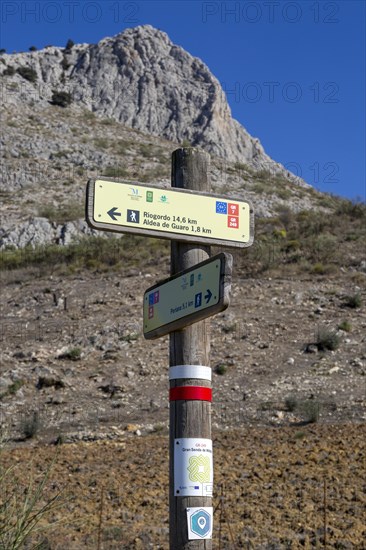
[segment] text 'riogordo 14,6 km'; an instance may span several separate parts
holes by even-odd
[[[253,240],[253,210],[250,202],[215,195],[174,188],[153,187],[132,182],[119,182],[100,178],[88,182],[87,201],[87,221],[93,228],[118,232],[135,233],[155,237],[209,244],[219,244],[234,247],[246,247],[251,245]]]

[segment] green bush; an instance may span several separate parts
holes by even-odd
[[[291,412],[295,411],[298,405],[298,401],[296,397],[292,396],[289,396],[285,398],[285,406],[287,411]]]
[[[320,414],[320,402],[313,400],[306,400],[299,404],[299,410],[303,416],[305,421],[309,423],[314,423],[318,422]]]
[[[45,529],[55,527],[58,521],[51,523],[46,526],[41,526],[40,522],[66,504],[66,499],[62,497],[61,492],[56,492],[51,498],[45,498],[46,488],[52,467],[55,461],[56,456],[37,484],[32,477],[25,488],[17,479],[15,465],[5,468],[0,466],[0,550],[20,550],[26,548],[38,549],[47,548],[44,544],[45,538],[38,544],[34,544],[30,537],[36,536]],[[4,445],[3,439],[0,443],[0,452]],[[28,464],[28,468],[32,465]]]
[[[129,173],[127,169],[121,166],[109,166],[103,170],[103,175],[106,177],[121,178],[126,177],[130,174]]]
[[[303,417],[305,422],[309,423],[313,423],[318,422],[319,418],[320,410],[320,403],[312,399],[304,400],[298,400],[295,396],[290,396],[285,399],[286,410],[290,412],[294,412],[296,411]]]
[[[287,200],[291,198],[292,193],[290,189],[283,187],[276,190],[277,196],[283,200]]]
[[[0,251],[0,270],[11,270],[30,267],[37,267],[45,273],[58,271],[66,275],[81,269],[98,269],[107,270],[119,268],[123,270],[131,268],[151,265],[156,263],[156,257],[166,260],[169,253],[169,242],[161,239],[149,239],[133,235],[125,235],[122,239],[113,237],[105,238],[100,236],[83,238],[67,246],[53,245],[40,246],[33,248],[29,246],[22,249],[10,249]]]
[[[317,262],[317,263],[313,265],[311,269],[312,273],[321,275],[326,273],[326,266],[320,262]]]
[[[103,118],[100,122],[100,124],[107,126],[110,126],[114,124],[116,122],[112,119],[108,118],[104,119]]]
[[[352,328],[352,326],[350,322],[346,320],[343,320],[338,326],[339,330],[341,330],[345,332],[351,332]]]
[[[81,204],[72,202],[72,203],[61,205],[57,207],[51,204],[46,204],[39,208],[38,212],[38,216],[46,218],[51,222],[59,223],[63,223],[69,221],[73,221],[84,217],[84,209]]]
[[[250,171],[249,170],[249,166],[243,163],[237,162],[234,164],[234,168],[239,171],[244,170]]]
[[[18,380],[17,380],[9,386],[7,387],[6,391],[0,394],[0,400],[4,398],[5,397],[12,395],[15,395],[20,388],[24,385],[24,381],[20,379]]]
[[[30,439],[34,437],[38,432],[39,431],[41,426],[39,414],[37,411],[33,411],[33,413],[29,416],[23,419],[23,421],[21,427],[23,434],[26,439]]]
[[[17,73],[21,75],[22,77],[28,81],[33,83],[36,82],[37,78],[37,74],[35,70],[29,67],[23,66],[22,66],[17,69]]]
[[[156,166],[155,168],[151,169],[150,169],[144,173],[139,175],[139,180],[142,182],[150,182],[163,177],[167,177],[168,175],[168,171],[166,167]]]
[[[81,359],[81,355],[82,351],[81,348],[77,347],[73,347],[75,348],[71,348],[67,351],[58,357],[61,359],[68,359],[73,361],[77,361]]]
[[[312,253],[312,257],[320,263],[326,263],[334,259],[339,247],[339,243],[336,237],[328,233],[322,233],[324,234],[317,235],[311,243],[309,241],[309,245],[313,247]]]
[[[139,335],[138,333],[130,333],[122,337],[121,338],[122,341],[125,341],[129,343],[132,341],[136,341],[138,339]]]
[[[153,145],[148,143],[144,143],[139,146],[141,156],[145,157],[146,158],[152,158],[154,155],[154,147]]]
[[[64,108],[68,106],[72,103],[72,96],[68,92],[60,91],[53,91],[51,100],[51,104],[59,106]]]
[[[335,331],[327,328],[320,328],[317,333],[316,345],[319,351],[325,351],[329,350],[332,351],[336,350],[339,346],[340,342],[340,338]]]
[[[12,384],[8,387],[7,392],[9,395],[13,395],[16,394],[19,389],[24,385],[24,381],[20,379],[18,379]]]
[[[318,275],[324,275],[333,273],[336,271],[336,267],[332,264],[324,264],[320,262],[318,262],[313,265],[310,268],[311,273]]]
[[[6,67],[6,68],[3,73],[4,76],[12,76],[14,75],[16,71],[15,71],[14,67],[10,66]]]
[[[336,211],[336,215],[345,215],[353,219],[361,219],[366,218],[366,206],[365,202],[357,201],[343,200],[339,205]]]
[[[362,244],[366,236],[366,207],[360,204],[356,206],[347,203],[337,210],[340,199],[335,200],[327,206],[334,210],[325,214],[316,210],[291,213],[282,207],[278,209],[278,217],[256,219],[255,241],[253,246],[247,249],[240,256],[235,254],[235,265],[242,271],[250,276],[258,275],[264,271],[269,269],[273,270],[275,276],[279,275],[284,272],[309,272],[318,275],[331,275],[338,272],[340,267],[344,268],[348,266],[352,269],[362,260],[363,256]],[[258,178],[269,176],[268,172],[259,172],[253,180],[252,189],[258,192],[273,192],[273,186]],[[351,234],[352,240],[348,239]]]
[[[215,366],[214,372],[219,375],[224,375],[227,371],[227,365],[221,363]]]
[[[346,307],[353,308],[351,309],[356,309],[361,307],[362,303],[361,295],[358,293],[356,293],[356,294],[348,296],[346,298],[343,305]]]
[[[264,181],[268,181],[272,179],[272,175],[270,171],[266,169],[260,169],[262,170],[258,170],[255,174],[256,179]]]
[[[286,243],[285,247],[285,251],[288,255],[289,254],[300,249],[300,243],[298,240],[294,239],[292,240],[288,240]]]
[[[106,138],[99,137],[99,138],[94,139],[94,143],[97,148],[100,149],[107,149],[109,145],[109,140]]]

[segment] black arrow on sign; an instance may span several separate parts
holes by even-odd
[[[210,289],[207,289],[207,293],[204,297],[206,301],[206,304],[208,304],[212,296],[212,291],[211,293]]]
[[[106,213],[113,219],[111,220],[115,221],[117,220],[117,216],[121,216],[121,213],[117,212],[117,207],[113,207]]]

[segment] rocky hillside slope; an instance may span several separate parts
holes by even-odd
[[[364,256],[365,218],[354,211],[346,226],[344,215],[333,216],[333,226],[328,228],[329,218],[318,214],[317,224],[302,213],[286,223],[288,237],[261,247],[259,222],[254,246],[235,253],[230,308],[210,319],[211,361],[213,372],[212,436],[214,441],[215,510],[224,495],[227,514],[222,530],[220,509],[215,514],[215,548],[223,535],[222,548],[254,548],[258,550],[311,549],[323,547],[323,489],[326,482],[327,508],[327,549],[364,550],[364,459],[366,406],[365,391],[366,369],[366,280]],[[142,306],[144,290],[169,274],[169,242],[128,236],[120,240],[96,242],[94,248],[77,248],[73,259],[68,253],[74,247],[57,247],[57,257],[28,256],[23,250],[13,253],[24,258],[21,268],[0,271],[4,290],[0,295],[0,428],[10,441],[1,458],[4,465],[16,465],[5,494],[13,495],[14,485],[24,496],[31,471],[39,475],[60,451],[49,480],[48,499],[62,488],[70,499],[54,519],[64,519],[54,534],[45,533],[49,550],[97,548],[103,493],[104,497],[102,540],[104,549],[157,550],[167,548],[168,423],[169,419],[168,384],[169,337],[146,341],[142,334]],[[293,227],[302,220],[303,228],[296,240]],[[312,249],[313,263],[306,267],[303,262]],[[327,231],[336,232],[340,233],[333,241]]]

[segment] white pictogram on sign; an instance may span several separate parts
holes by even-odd
[[[209,507],[201,508],[196,507],[194,508],[187,508],[187,515],[188,537],[189,540],[210,539],[212,538],[212,524],[213,508]]]

